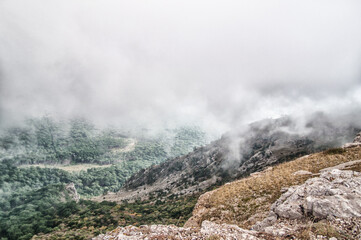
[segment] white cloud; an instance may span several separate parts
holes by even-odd
[[[293,113],[301,114],[312,111],[353,111],[360,105],[361,73],[361,2],[356,0],[342,1],[331,0],[303,1],[290,0],[204,1],[132,1],[98,0],[90,1],[2,0],[0,4],[0,56],[1,86],[0,107],[3,121],[26,115],[40,115],[46,112],[61,116],[86,115],[103,122],[162,124],[166,122],[199,122],[224,131],[225,127],[266,117],[273,117]]]

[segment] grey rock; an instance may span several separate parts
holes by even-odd
[[[78,194],[76,189],[74,183],[70,183],[65,186],[65,190],[67,191],[69,195],[72,199],[73,200],[76,202],[79,202],[80,198],[79,194]]]
[[[282,195],[271,207],[271,210],[268,218],[256,224],[252,229],[263,230],[274,222],[274,215],[276,215],[278,219],[302,219],[310,217],[321,220],[322,219],[331,219],[338,218],[345,219],[355,217],[361,217],[361,173],[352,171],[343,171],[336,169],[321,172],[320,177],[309,179],[302,185],[289,188],[287,192]]]
[[[149,225],[151,226],[144,225],[140,227],[129,226],[125,227],[120,227],[106,234],[102,234],[92,239],[95,240],[125,239],[132,240],[159,239],[195,239],[204,240],[209,239],[213,237],[218,237],[219,239],[230,240],[238,239],[247,240],[261,240],[262,238],[257,237],[257,232],[243,229],[235,225],[223,224],[218,224],[208,221],[203,221],[200,229],[194,228],[189,228],[177,227],[173,225]]]
[[[293,230],[293,229],[283,226],[284,227],[276,227],[270,226],[272,227],[267,227],[263,230],[267,233],[274,236],[278,236],[281,237],[286,235],[294,231]]]

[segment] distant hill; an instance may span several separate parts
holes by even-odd
[[[359,129],[353,126],[338,127],[320,116],[305,123],[303,132],[296,132],[295,123],[291,118],[285,117],[280,119],[270,120],[265,120],[250,124],[246,130],[232,132],[225,134],[222,138],[203,147],[199,147],[190,153],[167,161],[158,165],[152,166],[139,172],[131,177],[120,191],[95,198],[98,201],[106,200],[120,202],[127,200],[165,199],[195,194],[230,181],[247,176],[251,173],[263,170],[269,166],[292,160],[298,157],[326,149],[339,146],[346,142],[351,141]]]
[[[50,117],[46,116],[41,118],[35,118],[29,119],[22,124],[4,129],[0,133],[0,161],[4,159],[10,160],[17,165],[46,164],[66,165],[71,164],[115,164],[126,161],[143,162],[146,167],[152,164],[156,164],[164,161],[168,158],[173,158],[190,152],[195,147],[203,145],[207,142],[207,136],[201,129],[195,126],[182,126],[171,129],[160,129],[156,134],[151,134],[146,131],[134,134],[129,133],[125,135],[126,130],[122,130],[113,127],[99,128],[86,119],[70,119],[66,121],[60,121]]]

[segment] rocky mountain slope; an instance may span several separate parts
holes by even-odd
[[[211,187],[246,176],[254,172],[260,171],[275,164],[291,160],[303,155],[333,147],[338,146],[352,139],[358,129],[351,126],[345,127],[337,127],[320,116],[318,116],[302,125],[302,132],[298,131],[299,127],[294,120],[286,117],[274,120],[266,120],[250,124],[247,129],[226,134],[220,139],[206,146],[198,148],[186,155],[172,159],[139,172],[131,177],[120,191],[95,198],[98,202],[105,200],[120,202],[126,200],[162,199],[194,194],[202,192]]]
[[[256,173],[248,177],[225,185],[201,196],[193,212],[193,217],[182,227],[159,225],[143,226],[137,227],[131,226],[118,228],[108,234],[97,236],[96,240],[109,239],[268,239],[361,239],[361,233],[361,143],[356,138],[352,147],[338,148],[302,157],[296,160],[281,164]]]
[[[117,228],[109,233],[101,235],[92,240],[114,240],[118,239],[131,240],[150,239],[148,240],[165,239],[182,239],[187,240],[198,239],[200,240],[227,239],[257,240],[261,238],[255,237],[259,234],[257,232],[248,230],[242,229],[235,225],[223,224],[218,224],[208,221],[204,221],[200,229],[185,228],[173,226],[161,225],[156,225],[136,227],[130,226]]]

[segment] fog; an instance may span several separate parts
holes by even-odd
[[[316,111],[339,115],[341,119],[348,116],[354,118],[361,110],[361,2],[357,0],[338,1],[334,0],[302,0],[196,1],[134,1],[96,0],[90,1],[0,0],[0,125],[4,126],[29,116],[39,116],[48,114],[58,117],[84,116],[102,124],[137,125],[153,127],[193,123],[213,131],[223,132],[236,126],[261,119],[292,115],[300,118]]]

